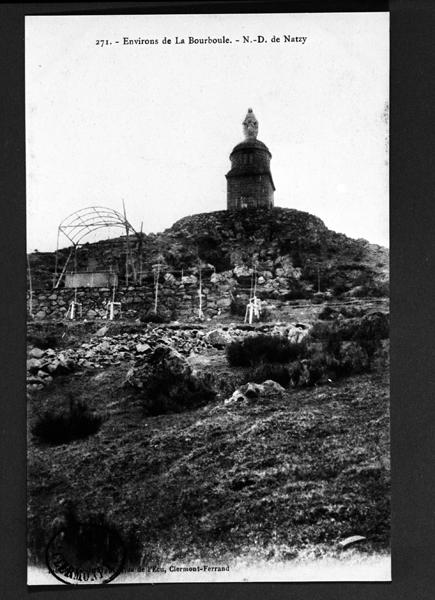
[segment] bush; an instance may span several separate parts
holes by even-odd
[[[309,331],[309,335],[311,339],[315,340],[319,340],[323,341],[328,339],[328,338],[332,333],[334,329],[335,325],[331,323],[327,323],[318,321],[314,323],[314,324]]]
[[[144,399],[143,406],[145,414],[154,416],[171,412],[181,412],[185,410],[192,409],[214,400],[216,394],[209,384],[190,375],[170,373],[156,372],[149,380],[144,391]]]
[[[289,367],[290,380],[293,387],[310,387],[319,383],[326,382],[327,379],[337,379],[355,374],[360,374],[370,370],[370,361],[368,353],[362,346],[355,342],[341,342],[335,347],[333,352],[327,349],[315,351],[312,356],[301,361],[294,361]]]
[[[332,292],[335,297],[340,297],[348,291],[350,287],[350,285],[342,281],[338,282],[332,286]]]
[[[338,316],[338,312],[334,309],[329,306],[325,306],[322,310],[318,315],[318,318],[322,320],[332,320]]]
[[[171,320],[171,311],[167,310],[160,310],[156,313],[152,310],[147,311],[140,314],[139,318],[142,323],[169,323]]]
[[[390,293],[389,286],[389,282],[377,283],[371,282],[370,284],[364,285],[362,291],[361,295],[368,297],[388,297]]]
[[[244,302],[238,299],[232,299],[231,302],[230,307],[230,311],[231,315],[244,317],[246,313],[246,302]]]
[[[368,353],[362,346],[354,342],[346,342],[341,345],[339,357],[337,363],[333,368],[336,377],[346,376],[354,374],[358,374],[366,372],[370,370],[370,362]]]
[[[381,312],[374,312],[366,315],[360,320],[352,338],[357,341],[364,340],[376,340],[387,339],[389,336],[389,319],[388,315]]]
[[[312,386],[316,384],[322,380],[326,376],[327,366],[327,357],[322,355],[318,355],[308,360],[306,364],[306,368],[308,372],[308,377],[305,383],[306,386]]]
[[[52,334],[47,335],[31,334],[27,334],[27,340],[29,344],[43,350],[57,347],[59,342],[57,337]]]
[[[345,318],[350,318],[361,317],[363,316],[365,312],[364,308],[356,306],[348,305],[350,306],[342,306],[338,308],[338,311],[341,316]]]
[[[247,337],[240,341],[235,341],[229,344],[226,350],[228,362],[232,366],[250,366],[257,365],[261,363],[285,363],[301,357],[305,350],[305,345],[301,343],[293,343],[282,337],[277,336],[257,335],[258,336]]]
[[[274,363],[264,363],[250,370],[247,374],[245,379],[246,383],[251,382],[258,383],[262,383],[267,380],[272,380],[278,383],[284,387],[288,386],[290,382],[290,374],[288,368],[280,364]]]
[[[331,340],[335,342],[350,341],[366,342],[370,341],[377,342],[382,339],[388,338],[389,334],[389,316],[380,312],[366,314],[361,318],[352,318],[325,323],[326,322],[316,322],[310,330],[309,334],[311,339],[317,340],[321,340],[327,343]]]
[[[33,435],[42,443],[53,445],[65,444],[76,440],[85,438],[97,432],[100,428],[103,419],[98,415],[89,411],[85,404],[71,400],[68,412],[61,413],[55,412],[49,410],[40,416],[32,429]]]

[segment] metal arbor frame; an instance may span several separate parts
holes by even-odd
[[[116,227],[125,229],[126,235],[126,283],[128,286],[128,267],[130,258],[129,239],[129,233],[136,234],[134,229],[127,219],[124,203],[123,204],[123,214],[113,209],[99,206],[92,206],[77,210],[65,218],[58,227],[56,254],[55,257],[55,269],[53,287],[58,288],[67,267],[73,255],[76,263],[76,252],[85,237],[99,229],[107,227]],[[60,274],[58,274],[58,264],[59,244],[61,233],[72,243],[70,252]]]

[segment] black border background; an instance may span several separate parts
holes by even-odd
[[[14,600],[32,595],[38,600],[73,593],[75,598],[204,598],[277,598],[353,600],[364,599],[424,600],[435,597],[435,501],[434,485],[435,459],[435,381],[433,335],[435,331],[435,312],[432,308],[435,291],[434,239],[435,217],[432,195],[435,188],[434,117],[432,112],[435,96],[435,1],[421,0],[361,1],[348,0],[241,2],[109,2],[29,3],[0,5],[0,145],[1,259],[0,300],[0,431],[1,435],[0,586],[2,598]],[[331,12],[387,10],[391,10],[391,129],[390,150],[392,375],[393,583],[307,583],[118,585],[92,589],[63,587],[26,588],[26,486],[25,327],[26,310],[25,299],[25,148],[24,95],[24,14],[109,14],[239,12]]]

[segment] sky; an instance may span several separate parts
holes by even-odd
[[[385,246],[389,246],[388,145],[389,61],[389,13],[284,14],[26,17],[26,110],[27,230],[28,250],[51,251],[56,248],[59,222],[76,210],[97,204],[122,212],[123,200],[131,226],[146,233],[162,231],[186,215],[226,209],[226,174],[230,168],[229,153],[243,138],[242,121],[251,106],[259,122],[259,138],[272,152],[271,169],[276,189],[275,206],[298,209],[320,217],[330,229]],[[189,38],[228,38],[231,44],[189,44]],[[118,234],[122,231],[105,230],[83,241],[91,241]],[[124,38],[159,41],[153,44],[124,44]],[[284,35],[307,39],[297,42],[284,42]],[[67,239],[60,237],[60,246],[70,245]],[[243,43],[243,35],[255,41]],[[162,44],[165,37],[173,43]]]

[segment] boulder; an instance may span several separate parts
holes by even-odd
[[[267,380],[260,384],[261,388],[260,393],[264,395],[281,395],[284,391],[285,393],[285,388],[282,386],[277,382],[273,380]]]
[[[45,353],[45,351],[40,349],[41,348],[34,347],[36,348],[32,348],[29,354],[31,358],[34,358],[39,359],[43,357]]]
[[[205,336],[206,341],[210,343],[213,347],[221,347],[225,346],[232,341],[231,335],[227,332],[221,329],[215,329],[208,332]]]
[[[289,325],[288,329],[288,333],[287,336],[289,340],[290,341],[294,343],[300,343],[308,334],[309,329],[302,326],[293,325]]]
[[[74,360],[62,356],[53,361],[47,365],[47,371],[53,376],[65,375],[70,373],[76,370],[77,366]]]
[[[36,358],[31,358],[27,360],[27,369],[30,373],[34,374],[38,372],[41,366],[41,361]]]
[[[142,389],[156,376],[165,376],[168,378],[188,378],[192,376],[192,368],[181,353],[167,345],[159,344],[152,353],[148,353],[144,356],[137,359],[136,364],[128,370],[126,377],[125,384],[129,385],[135,388]]]
[[[248,267],[245,265],[237,265],[233,270],[235,276],[238,277],[249,276],[253,273],[253,269]]]
[[[149,344],[145,343],[138,343],[135,348],[136,352],[139,353],[144,353],[149,351],[150,349],[151,351],[151,347]]]
[[[109,327],[107,326],[103,326],[97,331],[95,335],[99,337],[103,337],[108,333]]]
[[[229,297],[226,297],[218,299],[216,303],[217,307],[226,308],[230,307],[231,305],[231,300]]]
[[[198,278],[194,275],[186,275],[188,276],[183,276],[181,280],[183,284],[197,284],[198,282]]]
[[[232,396],[224,401],[224,404],[227,405],[240,402],[247,401],[247,397],[238,389],[233,392]]]
[[[267,380],[261,384],[250,382],[241,386],[241,387],[234,391],[231,397],[224,401],[225,405],[231,404],[243,401],[249,402],[248,401],[257,399],[261,397],[280,396],[285,390],[280,384],[272,380]]]
[[[37,377],[42,379],[45,380],[46,378],[50,378],[50,375],[46,372],[42,370],[39,370],[36,375],[37,375]]]
[[[302,325],[296,324],[298,325],[287,324],[281,325],[277,325],[273,327],[270,333],[273,335],[277,335],[285,337],[292,343],[300,343],[308,334],[309,329],[308,326]]]
[[[191,368],[187,361],[180,352],[166,345],[158,345],[150,357],[150,364],[154,366],[154,368],[158,368],[173,375],[180,375],[187,376],[191,374]]]

